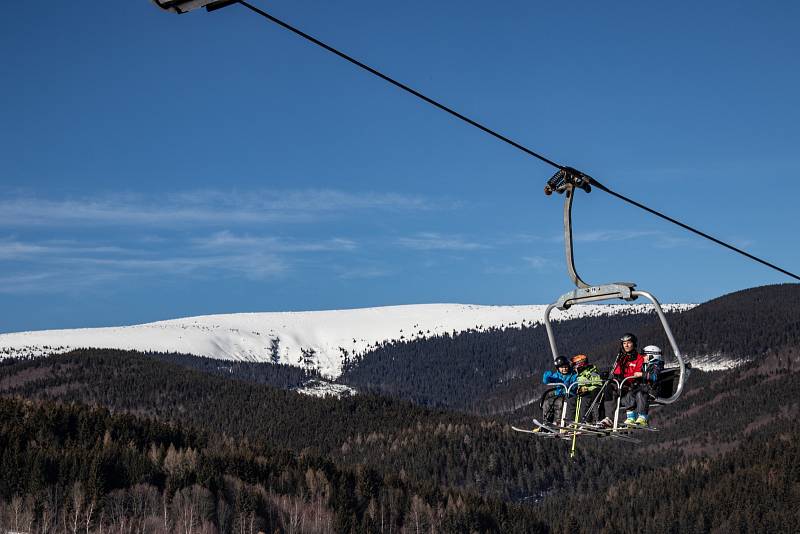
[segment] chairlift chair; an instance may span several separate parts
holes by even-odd
[[[565,195],[563,215],[566,261],[569,275],[576,287],[545,308],[544,321],[554,363],[560,357],[550,318],[553,309],[566,310],[576,304],[618,299],[630,302],[641,296],[647,298],[653,304],[679,366],[668,370],[669,376],[656,393],[653,404],[671,404],[681,396],[688,370],[659,301],[651,293],[636,289],[636,284],[628,282],[618,282],[600,285],[589,285],[579,277],[574,264],[571,214],[575,191],[581,189],[591,193],[591,178],[577,170],[564,166],[546,183],[545,194],[550,195],[554,192]],[[572,444],[570,456],[574,457],[577,436],[611,437],[634,443],[640,441],[627,433],[632,429],[618,427],[618,415],[620,398],[618,394],[612,429],[587,426],[580,418],[580,396],[576,401],[575,422],[567,422],[567,402],[562,403],[559,425],[548,425],[533,421],[539,428],[533,431],[528,431],[514,427],[512,429],[523,432],[540,432],[541,436],[570,440]],[[596,402],[603,402],[606,387],[610,385],[620,391],[628,379],[619,382],[609,378],[591,402],[587,411],[591,411]],[[540,400],[540,406],[544,405],[546,397],[554,394],[558,384],[544,392]],[[666,385],[674,380],[677,373],[677,385],[665,393]],[[568,398],[573,387],[577,387],[580,383],[576,382],[568,387],[563,383]]]
[[[576,304],[618,299],[630,302],[640,297],[646,298],[653,304],[677,362],[677,368],[671,368],[677,372],[677,383],[669,396],[656,396],[654,402],[658,404],[670,404],[680,398],[688,371],[682,355],[659,301],[649,292],[636,289],[636,284],[628,282],[620,282],[598,285],[589,285],[579,276],[574,264],[571,213],[576,189],[581,189],[588,193],[591,192],[590,178],[581,172],[569,167],[564,167],[552,176],[545,187],[545,194],[549,196],[554,192],[565,195],[563,214],[565,251],[568,273],[576,288],[560,296],[557,301],[549,305],[545,310],[544,321],[554,362],[559,356],[550,316],[554,309],[565,310]],[[664,391],[659,391],[658,395],[663,395]]]

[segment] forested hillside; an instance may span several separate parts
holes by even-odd
[[[761,432],[750,434],[740,445],[719,455],[697,455],[685,461],[643,473],[634,480],[624,478],[613,481],[603,492],[577,490],[557,498],[546,500],[540,510],[543,517],[548,519],[554,531],[566,534],[603,532],[704,533],[795,533],[800,520],[800,509],[796,505],[800,500],[800,432],[791,418],[772,421],[772,425]],[[648,448],[645,453],[660,454],[661,448]]]
[[[734,358],[753,358],[776,352],[796,351],[800,344],[800,284],[780,284],[743,290],[714,299],[682,314],[676,314],[673,328],[681,343],[682,350],[691,356],[719,353]],[[653,337],[666,346],[666,341],[656,328],[652,333]]]
[[[239,439],[262,441],[276,447],[327,455],[338,461],[355,466],[367,460],[378,469],[426,482],[432,473],[439,473],[448,486],[509,500],[521,500],[551,489],[571,485],[588,467],[566,472],[550,459],[561,456],[560,444],[523,439],[511,432],[504,421],[488,420],[469,415],[428,409],[382,397],[363,395],[340,400],[311,398],[265,386],[234,381],[148,360],[134,353],[87,351],[26,362],[0,369],[0,391],[29,398],[104,406],[114,411],[149,415],[184,426],[194,427]]]
[[[551,367],[552,358],[545,329],[539,325],[518,329],[496,329],[486,332],[466,332],[458,335],[388,344],[366,354],[343,374],[339,381],[360,389],[378,392],[432,406],[443,406],[487,414],[514,410],[537,396],[541,389],[540,378],[543,371]],[[800,284],[783,284],[749,289],[718,298],[685,312],[668,314],[669,321],[682,351],[689,361],[711,355],[721,360],[731,359],[746,360],[777,351],[788,352],[800,347]],[[624,332],[636,332],[642,345],[656,344],[664,348],[668,363],[673,354],[655,313],[582,318],[556,323],[554,329],[560,352],[565,355],[584,353],[602,369],[610,367],[616,354],[619,335]]]
[[[792,371],[787,359],[774,355],[735,371],[697,374],[681,405],[656,410],[654,420],[662,431],[643,435],[641,446],[582,438],[576,459],[569,461],[565,444],[514,433],[502,421],[428,410],[380,398],[316,399],[153,362],[134,354],[97,354],[85,353],[6,365],[2,369],[5,392],[39,400],[33,402],[9,399],[2,407],[2,459],[6,482],[0,486],[7,525],[16,508],[20,516],[61,523],[78,514],[97,528],[105,520],[107,529],[123,521],[166,532],[190,521],[197,531],[249,532],[247,524],[282,532],[413,532],[418,525],[436,532],[554,532],[631,531],[639,523],[624,514],[632,505],[653,512],[643,523],[660,530],[678,532],[716,524],[721,514],[714,511],[728,486],[751,492],[727,525],[751,525],[771,501],[795,496],[798,472],[779,468],[795,450],[785,445],[799,437],[786,422],[797,418],[800,395],[800,373]],[[774,531],[788,531],[797,512],[788,506],[774,510],[769,519]],[[158,413],[162,423],[125,414]],[[669,511],[691,504],[677,523]],[[766,388],[779,383],[783,395],[763,395]],[[219,395],[214,411],[202,398]],[[135,362],[146,362],[153,375],[143,371]],[[112,413],[86,404],[114,406]],[[156,403],[172,406],[171,410],[154,409]],[[602,513],[580,513],[596,506]]]
[[[432,484],[415,484],[392,474],[383,475],[371,468],[342,469],[322,457],[272,449],[262,442],[228,438],[208,432],[196,433],[144,419],[82,406],[0,399],[0,529],[17,532],[148,532],[152,533],[197,532],[375,532],[466,531],[523,532],[545,531],[532,510],[453,491],[444,491]]]
[[[797,285],[747,291],[698,307],[703,336],[687,336],[689,348],[701,344],[716,352],[713,330],[716,323],[727,346],[746,349],[754,360],[730,371],[692,373],[680,402],[653,410],[653,423],[660,431],[640,433],[640,445],[581,436],[575,459],[568,459],[568,444],[510,431],[509,423],[526,426],[537,413],[534,404],[490,417],[443,409],[441,399],[422,399],[439,409],[367,394],[339,400],[310,398],[267,385],[278,379],[260,377],[262,369],[239,373],[221,372],[215,362],[114,351],[86,351],[0,365],[0,469],[0,527],[24,531],[31,520],[36,531],[49,524],[49,532],[72,532],[75,525],[88,520],[90,532],[181,532],[494,532],[697,532],[796,531],[799,478],[796,420],[800,414],[800,349],[796,335],[798,302],[775,299],[771,291],[796,291]],[[506,365],[512,367],[516,353],[534,347],[530,330],[468,334],[475,340],[493,339],[506,348]],[[564,333],[563,346],[608,334],[608,324],[582,320],[580,329]],[[478,358],[450,350],[444,338],[429,344],[456,359]],[[778,343],[761,347],[767,336],[777,336]],[[647,317],[630,317],[642,328]],[[450,342],[469,346],[466,338]]]
[[[341,436],[411,425],[421,417],[438,418],[445,414],[384,398],[372,396],[355,399],[311,398],[265,385],[237,380],[152,359],[134,352],[110,350],[84,350],[47,358],[38,358],[0,367],[0,392],[19,395],[29,398],[50,399],[102,406],[111,410],[146,414],[165,420],[171,420],[234,436],[262,437],[279,446],[300,450],[308,446],[327,452],[339,446]]]
[[[182,354],[167,354],[154,352],[146,354],[150,357],[160,361],[174,364],[203,372],[254,383],[270,385],[278,388],[287,389],[297,388],[310,380],[322,378],[316,370],[305,367],[275,363],[221,360]]]
[[[513,409],[538,394],[542,371],[553,366],[545,328],[539,325],[517,329],[497,329],[479,332],[475,331],[422,340],[389,344],[368,353],[344,373],[339,381],[361,390],[385,394],[432,406],[443,406],[481,413]],[[593,317],[556,323],[554,329],[559,340],[559,349],[568,355],[587,351],[587,347],[596,347],[600,332],[613,333],[643,329],[652,319],[647,313],[626,315]],[[610,367],[616,352],[598,352],[597,362]]]

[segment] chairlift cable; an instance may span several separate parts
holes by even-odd
[[[605,192],[623,201],[633,205],[654,215],[670,222],[711,241],[729,249],[757,262],[780,272],[790,277],[800,281],[800,276],[797,275],[734,246],[720,240],[708,234],[679,221],[673,218],[614,191],[600,183],[595,178],[590,178],[590,183]]]
[[[304,32],[243,0],[237,2],[255,13],[267,19],[378,77],[465,122],[559,170],[570,169],[491,129],[439,102],[373,68]],[[593,178],[586,175],[592,185],[617,198],[698,235],[799,281],[799,276],[782,268],[677,220],[647,206],[618,193],[605,186]]]
[[[392,78],[304,32],[250,4],[243,0],[238,0],[240,4],[258,14],[304,38],[384,80],[475,127],[554,167],[560,169],[564,167],[546,157],[471,119],[447,106]]]

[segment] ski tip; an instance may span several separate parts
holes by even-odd
[[[518,432],[529,433],[537,433],[532,429],[525,429],[517,427],[512,425],[511,428],[513,430]]]
[[[553,431],[540,423],[536,422],[537,423],[536,428],[532,429],[528,429],[520,428],[510,424],[511,429],[517,432],[531,434],[543,437],[555,437],[559,435]]]

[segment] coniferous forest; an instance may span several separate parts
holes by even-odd
[[[800,519],[800,431],[795,423],[800,407],[800,285],[780,285],[741,291],[669,317],[689,359],[714,354],[745,362],[732,370],[711,372],[692,370],[684,396],[675,404],[654,409],[653,422],[659,432],[641,432],[639,445],[580,436],[575,458],[569,458],[567,443],[514,432],[509,425],[526,426],[538,413],[539,377],[551,360],[542,328],[495,330],[387,345],[359,357],[341,379],[361,392],[343,399],[306,397],[290,390],[313,376],[306,371],[269,364],[236,365],[188,356],[92,350],[32,359],[0,361],[0,532],[204,532],[208,533],[341,532],[795,532]],[[600,366],[611,364],[617,332],[634,331],[647,342],[665,345],[653,316],[641,314],[563,322],[556,328],[563,353],[588,352]]]

